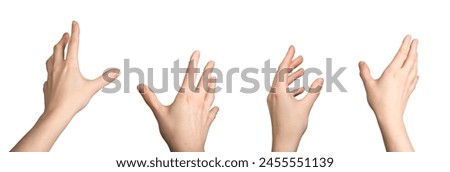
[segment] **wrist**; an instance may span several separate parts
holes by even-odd
[[[376,118],[379,125],[389,126],[394,125],[394,126],[403,125],[403,115],[400,113],[393,112],[389,113],[376,113]]]
[[[414,148],[413,148],[408,136],[406,128],[402,118],[386,118],[378,120],[378,124],[383,138],[383,141],[385,145],[386,151],[391,152],[408,151],[414,151]]]
[[[272,152],[293,152],[297,151],[298,146],[301,138],[303,134],[289,135],[290,134],[286,135],[273,134],[272,145]]]
[[[52,125],[59,124],[67,125],[72,119],[75,114],[76,113],[66,113],[64,110],[60,109],[57,109],[53,110],[45,110],[38,120],[37,123],[37,124],[44,123],[51,123]]]
[[[187,145],[174,146],[170,146],[169,144],[169,148],[171,152],[205,152],[204,150],[204,146]]]
[[[170,148],[169,146],[170,151],[173,152],[205,152],[204,149],[205,148]]]

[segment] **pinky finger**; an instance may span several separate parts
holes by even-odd
[[[416,76],[412,82],[409,87],[409,94],[411,94],[415,89],[418,82],[419,76]]]
[[[216,117],[219,110],[219,107],[216,106],[212,108],[209,112],[208,119],[207,117],[208,128],[209,128]]]

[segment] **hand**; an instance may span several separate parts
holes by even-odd
[[[204,147],[208,132],[211,124],[215,118],[219,108],[214,106],[211,110],[211,106],[214,100],[215,90],[215,79],[211,75],[211,71],[214,67],[214,62],[212,61],[208,62],[196,88],[194,88],[194,82],[196,78],[196,71],[199,58],[199,52],[195,51],[192,55],[184,79],[183,83],[179,92],[174,101],[171,105],[165,106],[160,103],[156,96],[146,85],[142,84],[138,85],[138,89],[144,100],[153,112],[158,122],[160,132],[172,152],[186,151],[193,152],[199,152],[204,151]]]
[[[80,31],[78,23],[74,21],[72,24],[72,33],[70,39],[68,33],[64,33],[61,39],[54,47],[53,53],[46,63],[48,75],[47,80],[44,84],[45,109],[43,114],[35,125],[11,151],[49,151],[58,137],[76,113],[83,109],[87,105],[89,101],[100,89],[108,84],[118,77],[119,73],[119,69],[113,69],[106,72],[101,76],[94,80],[85,79],[79,71],[78,60],[79,37]],[[65,48],[68,43],[67,54],[65,54]]]
[[[298,147],[301,138],[307,128],[308,122],[309,114],[314,103],[318,97],[324,81],[320,78],[316,79],[311,86],[308,94],[302,100],[297,100],[295,97],[303,93],[304,89],[303,87],[292,91],[287,90],[289,85],[304,74],[304,70],[300,69],[291,74],[289,74],[303,62],[303,57],[299,56],[293,60],[295,50],[293,46],[291,46],[288,51],[284,59],[279,66],[274,78],[272,86],[272,89],[267,98],[267,103],[271,117],[272,127],[272,151],[276,152],[280,152],[296,151]]]
[[[414,39],[411,43],[411,36],[407,35],[404,39],[400,48],[392,61],[379,79],[373,79],[370,73],[368,65],[364,62],[359,62],[360,71],[360,75],[367,93],[367,99],[370,106],[375,113],[379,125],[381,130],[387,151],[414,151],[414,150],[409,140],[403,121],[403,114],[410,96],[415,88],[418,81],[418,68],[418,56],[417,52],[418,40]]]
[[[69,33],[64,33],[61,39],[54,47],[54,53],[47,61],[47,66],[48,76],[47,80],[44,84],[45,106],[45,112],[50,113],[56,111],[60,111],[65,112],[60,115],[69,118],[71,117],[84,108],[92,97],[102,88],[107,85],[119,75],[119,69],[113,69],[106,72],[94,80],[89,80],[83,77],[79,70],[78,59],[79,36],[80,32],[78,23],[74,21],[72,24],[72,36],[69,38]],[[66,56],[64,50],[67,44],[69,42]]]

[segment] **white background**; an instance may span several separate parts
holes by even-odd
[[[126,1],[81,2],[77,1],[0,1],[0,69],[1,73],[0,90],[0,166],[11,171],[15,168],[33,169],[40,168],[72,169],[147,170],[152,169],[115,169],[115,159],[146,159],[157,155],[171,157],[165,141],[160,136],[155,118],[134,87],[139,83],[135,74],[131,74],[130,93],[121,92],[113,94],[98,93],[90,102],[88,106],[75,117],[57,141],[50,154],[19,154],[7,153],[33,125],[44,109],[42,85],[46,78],[45,61],[51,55],[53,46],[64,32],[70,32],[71,20],[77,20],[81,27],[81,43],[79,57],[81,73],[86,77],[93,79],[110,67],[124,68],[124,59],[130,59],[131,66],[143,69],[155,68],[154,80],[157,84],[161,79],[162,67],[171,68],[175,60],[180,59],[181,68],[186,66],[191,53],[195,50],[201,50],[200,67],[204,66],[208,60],[215,60],[217,68],[223,71],[235,67],[243,69],[247,67],[263,68],[265,60],[271,59],[271,67],[277,67],[290,44],[296,46],[297,54],[305,57],[302,68],[315,67],[325,71],[325,58],[333,58],[333,73],[340,67],[348,67],[339,78],[348,92],[342,93],[334,86],[332,92],[323,92],[312,109],[308,129],[302,139],[297,154],[275,154],[294,156],[307,155],[336,157],[335,169],[388,169],[392,167],[400,169],[421,167],[425,169],[443,167],[442,158],[450,152],[448,96],[447,87],[450,83],[447,76],[449,27],[448,22],[450,12],[445,1],[422,1],[368,2],[348,1],[216,1],[166,1],[162,2]],[[408,104],[404,117],[410,138],[418,154],[386,154],[380,133],[373,113],[367,103],[357,64],[361,60],[366,60],[374,77],[378,77],[393,57],[406,33],[419,39],[419,82]],[[206,153],[202,157],[227,155],[230,159],[251,158],[256,161],[258,156],[271,156],[271,125],[266,103],[267,92],[263,88],[263,75],[260,70],[258,75],[250,75],[260,81],[260,90],[252,94],[239,93],[239,88],[253,86],[242,81],[238,74],[233,77],[233,93],[220,92],[216,96],[215,105],[220,106],[220,111],[210,130],[206,144]],[[173,76],[169,75],[169,92],[157,95],[164,104],[170,104],[177,92],[172,88]],[[180,154],[189,157],[197,154]],[[145,71],[145,83],[148,75]],[[20,165],[24,161],[29,165]],[[119,79],[123,82],[123,74]],[[224,83],[217,86],[225,87]]]

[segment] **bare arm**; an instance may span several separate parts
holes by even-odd
[[[44,84],[45,109],[44,112],[31,130],[12,148],[11,152],[22,151],[30,152],[33,151],[50,151],[59,136],[70,122],[73,117],[88,104],[89,100],[103,87],[108,84],[113,80],[119,76],[119,69],[113,69],[106,72],[101,76],[94,80],[85,79],[80,73],[78,63],[78,57],[79,35],[80,31],[78,23],[74,21],[72,24],[72,31],[70,39],[68,33],[64,33],[60,41],[54,47],[53,53],[46,63],[48,75],[47,80]],[[66,45],[68,46],[67,50],[67,54],[64,53]]]
[[[400,48],[392,61],[385,70],[380,78],[376,79],[372,78],[368,65],[364,62],[359,62],[360,74],[366,90],[368,102],[375,114],[382,134],[386,150],[387,151],[414,151],[413,147],[409,139],[403,120],[403,115],[409,98],[415,88],[418,81],[418,56],[417,52],[418,40],[415,39],[411,41],[411,36],[407,35],[404,39]]]
[[[272,89],[267,98],[267,103],[271,117],[272,129],[272,152],[292,152],[297,151],[299,143],[303,135],[307,128],[309,116],[311,110],[314,103],[318,97],[324,81],[320,78],[316,79],[312,84],[306,96],[300,100],[296,99],[296,97],[304,92],[304,87],[291,91],[287,91],[288,86],[304,74],[304,70],[301,68],[293,72],[303,61],[303,57],[299,56],[293,60],[295,50],[293,46],[291,46],[288,51],[285,57],[279,66],[274,78],[272,86]]]
[[[203,73],[200,77],[199,83],[195,87],[196,71],[199,58],[199,52],[195,51],[191,57],[182,86],[173,103],[166,106],[161,104],[155,94],[146,85],[142,84],[138,85],[138,89],[146,103],[152,111],[158,122],[161,135],[166,142],[171,152],[203,152],[209,129],[219,110],[218,106],[211,107],[214,101],[216,83],[215,78],[211,76],[211,72],[214,67],[214,62],[212,61],[208,62],[204,69]]]

